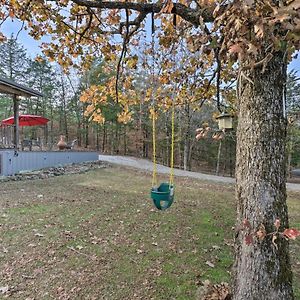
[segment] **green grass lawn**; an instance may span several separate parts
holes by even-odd
[[[0,206],[0,287],[10,287],[8,299],[181,299],[197,299],[197,291],[202,281],[209,279],[212,283],[229,282],[231,266],[233,261],[232,243],[235,215],[233,187],[228,185],[218,185],[185,178],[176,179],[176,196],[174,204],[169,210],[163,212],[155,210],[149,196],[151,178],[149,174],[124,168],[113,167],[76,175],[64,176],[43,180],[1,183]],[[296,299],[300,299],[300,241],[292,242],[291,250],[293,259]],[[292,193],[288,199],[292,226],[300,227],[300,194]]]

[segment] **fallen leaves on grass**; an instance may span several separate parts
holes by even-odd
[[[205,264],[212,268],[216,267],[215,266],[215,264],[209,261],[206,261]]]
[[[227,300],[231,299],[230,295],[230,291],[228,283],[224,282],[223,282],[219,284],[212,284],[209,280],[205,280],[199,288],[198,287],[196,299],[199,300]]]
[[[0,293],[2,294],[6,294],[9,290],[9,286],[2,286],[4,287],[0,287]]]

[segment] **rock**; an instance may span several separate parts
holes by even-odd
[[[98,161],[94,162],[90,162],[74,164],[74,163],[68,165],[55,167],[51,167],[39,170],[33,171],[24,171],[17,174],[13,176],[0,176],[0,182],[15,181],[33,180],[40,179],[42,180],[50,177],[54,177],[63,175],[68,174],[78,174],[85,173],[91,170],[109,167],[109,164]]]

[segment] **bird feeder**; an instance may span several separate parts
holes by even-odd
[[[223,113],[216,117],[220,131],[221,130],[228,130],[233,129],[233,116],[227,113]]]

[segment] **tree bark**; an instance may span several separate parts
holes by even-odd
[[[257,232],[260,225],[264,225],[267,233],[275,232],[274,223],[277,218],[281,221],[280,231],[288,227],[288,215],[286,201],[286,172],[285,163],[286,129],[286,120],[284,115],[283,90],[286,77],[286,67],[282,53],[275,53],[264,72],[260,69],[249,70],[247,74],[251,81],[244,78],[241,87],[242,92],[239,103],[239,111],[237,137],[236,189],[237,207],[236,252],[233,300],[289,300],[293,299],[292,284],[292,275],[289,254],[289,243],[283,238],[279,237],[276,241],[278,249],[273,245],[271,234],[261,241],[254,236],[249,246],[245,240],[247,234],[250,229],[242,228],[242,223],[245,219],[249,221],[252,232]]]

